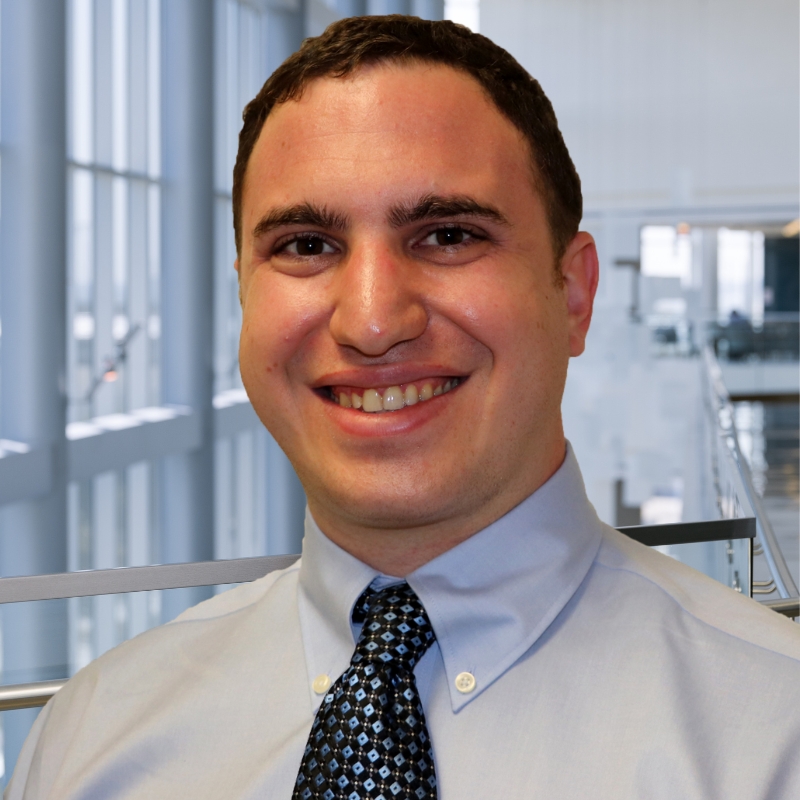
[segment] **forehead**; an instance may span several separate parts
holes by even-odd
[[[523,182],[532,193],[531,162],[528,145],[516,127],[500,113],[478,82],[468,75],[447,66],[413,62],[409,64],[383,64],[364,68],[345,78],[323,78],[312,81],[299,99],[276,106],[265,122],[248,165],[243,194],[244,231],[248,230],[247,215],[254,205],[312,200],[329,204],[386,201],[398,199],[398,195],[435,192],[496,193]]]

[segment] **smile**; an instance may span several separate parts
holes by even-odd
[[[330,398],[344,408],[359,410],[368,413],[400,410],[407,406],[412,406],[449,392],[463,382],[463,378],[456,377],[452,378],[436,378],[426,379],[412,383],[381,388],[365,388],[335,386],[329,387]]]

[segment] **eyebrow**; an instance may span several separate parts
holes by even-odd
[[[276,228],[293,225],[305,225],[321,228],[328,230],[343,231],[348,227],[349,223],[347,216],[332,211],[325,207],[305,202],[298,204],[275,208],[262,217],[253,229],[253,238],[258,238]]]
[[[477,217],[494,221],[506,225],[510,224],[507,218],[495,207],[480,203],[467,195],[450,195],[446,196],[429,194],[412,203],[403,204],[393,207],[388,216],[389,223],[397,228],[420,221],[441,219],[453,217]]]
[[[507,218],[495,207],[481,203],[466,195],[442,195],[428,194],[413,202],[396,205],[389,210],[388,221],[392,227],[399,228],[416,222],[466,216],[487,219],[506,225],[510,224]],[[350,226],[350,220],[346,215],[332,211],[326,207],[305,202],[273,209],[263,216],[253,229],[253,239],[258,238],[279,227],[298,225],[306,225],[327,230],[344,231]]]

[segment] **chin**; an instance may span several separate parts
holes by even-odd
[[[385,480],[361,481],[350,481],[346,486],[340,481],[326,481],[324,485],[317,485],[315,495],[328,509],[336,509],[335,515],[341,519],[362,527],[381,529],[405,529],[437,524],[460,516],[481,505],[486,501],[488,485],[466,484],[463,473],[449,480],[439,477],[438,481],[428,474],[422,475],[418,473],[414,480],[389,482]]]
[[[362,488],[358,491],[350,492],[342,491],[342,487],[337,487],[336,493],[331,499],[341,510],[342,517],[350,517],[353,522],[362,526],[378,528],[409,528],[429,524],[436,521],[448,513],[442,507],[450,505],[447,498],[432,496],[430,489],[414,488],[386,490],[366,491]]]

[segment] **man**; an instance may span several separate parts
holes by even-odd
[[[43,711],[25,747],[9,792],[9,800],[115,798],[584,798],[796,798],[800,794],[800,639],[792,623],[601,524],[587,501],[574,455],[564,439],[559,408],[569,357],[582,353],[599,273],[594,242],[580,231],[580,186],[548,101],[534,81],[500,48],[458,26],[390,16],[339,21],[283,64],[247,109],[235,173],[234,210],[244,320],[241,339],[241,373],[257,413],[292,460],[307,492],[309,510],[301,563],[208,601],[99,659],[76,676]]]

